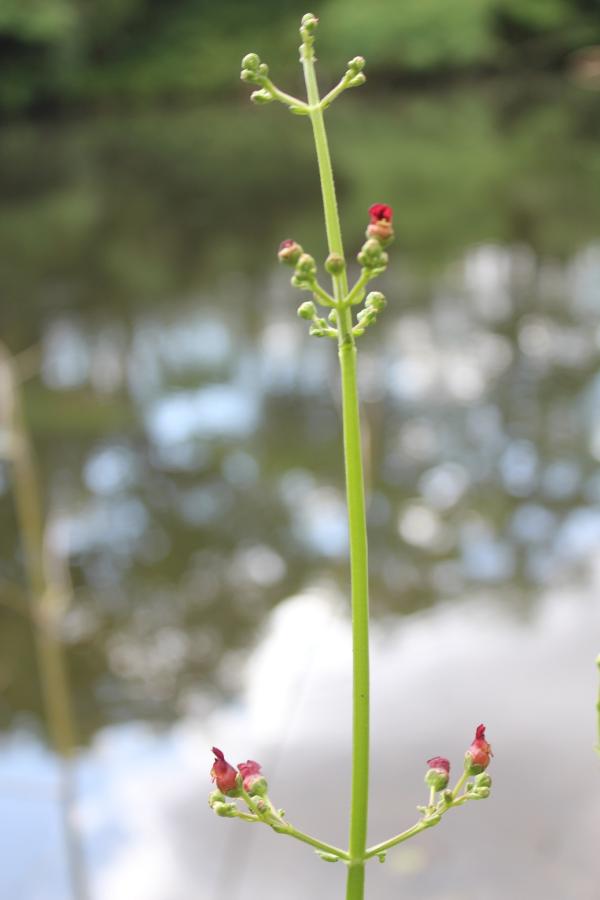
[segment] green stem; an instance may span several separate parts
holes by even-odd
[[[345,851],[334,846],[330,845],[300,831],[287,822],[285,829],[278,826],[271,826],[279,833],[286,834],[315,848],[324,852],[337,856],[343,860],[349,860],[349,854]]]
[[[466,781],[468,777],[468,773],[465,769],[461,775],[452,791],[452,795],[453,799],[456,798],[459,792]]]
[[[272,827],[277,833],[285,834],[312,846],[321,851],[338,856],[341,859],[348,860],[349,856],[347,852],[334,846],[321,841],[301,831],[281,817],[277,812],[267,795],[263,799],[269,808],[261,812],[259,805],[259,798],[255,798],[248,794],[242,787],[240,793],[242,798],[257,819]]]
[[[410,828],[390,839],[370,847],[365,853],[365,858],[369,859],[409,839],[429,827],[422,819]]]
[[[326,95],[322,99],[320,103],[322,110],[326,109],[348,86],[348,79],[344,76],[336,86]]]
[[[364,293],[364,289],[365,287],[371,279],[371,272],[366,269],[362,269],[361,274],[359,278],[345,299],[345,303],[349,306],[356,302],[360,302]]]
[[[350,309],[342,304],[348,292],[346,271],[333,277],[334,297],[338,303],[339,355],[341,369],[344,451],[349,530],[352,606],[353,660],[353,728],[352,783],[347,891],[346,900],[361,900],[364,896],[364,869],[368,808],[369,758],[369,627],[367,541],[361,440],[356,369],[356,349],[352,332],[352,317]],[[312,42],[304,41],[301,53],[318,163],[329,252],[344,256],[332,168],[316,77]]]
[[[305,110],[306,114],[308,114],[308,107],[304,102],[294,97],[279,89],[270,79],[265,77],[263,78],[261,83],[267,90],[271,92],[274,97],[285,105],[301,110]]]

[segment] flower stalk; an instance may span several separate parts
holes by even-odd
[[[393,239],[392,208],[380,202],[370,206],[365,241],[357,256],[361,272],[353,286],[349,287],[332,166],[323,112],[345,89],[365,83],[363,57],[351,59],[344,77],[327,95],[320,97],[315,68],[314,41],[318,20],[311,12],[302,17],[300,55],[307,95],[306,103],[279,90],[268,77],[268,68],[255,53],[247,54],[242,61],[242,80],[260,87],[251,97],[257,104],[279,99],[292,112],[310,117],[316,152],[328,247],[324,268],[333,281],[331,294],[319,283],[316,260],[291,238],[283,241],[278,250],[279,261],[294,268],[291,284],[313,296],[299,305],[298,316],[310,322],[310,335],[337,339],[341,381],[345,482],[348,518],[351,595],[353,662],[352,775],[348,850],[342,850],[303,833],[286,820],[283,810],[276,810],[269,798],[260,765],[252,760],[239,764],[237,773],[216,747],[212,775],[224,792],[215,790],[208,801],[218,815],[266,824],[275,831],[311,845],[325,862],[343,861],[347,866],[346,900],[364,900],[365,862],[376,856],[383,862],[388,849],[439,823],[448,810],[473,799],[488,797],[491,781],[483,772],[492,756],[483,725],[478,726],[476,736],[466,754],[464,770],[453,790],[447,790],[450,762],[443,757],[431,757],[425,780],[429,788],[427,805],[418,807],[421,817],[417,823],[392,838],[367,848],[369,782],[369,599],[367,534],[358,388],[356,341],[386,307],[385,295],[375,290],[366,295],[367,284],[385,271],[388,263],[387,248]],[[318,305],[328,310],[327,320],[319,312]],[[246,805],[248,812],[237,807],[238,799]],[[475,774],[475,782],[464,783]]]

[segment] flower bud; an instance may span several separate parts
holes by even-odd
[[[269,66],[265,63],[261,63],[258,68],[258,74],[264,78],[268,77],[269,70]]]
[[[261,796],[267,793],[267,782],[263,775],[262,777],[260,764],[252,760],[248,760],[247,762],[238,764],[238,769],[243,779],[243,788],[248,794]]]
[[[231,803],[221,802],[214,804],[212,808],[215,813],[219,816],[224,817],[234,817],[238,815],[238,811],[235,805]]]
[[[365,305],[379,312],[383,310],[387,304],[387,302],[383,293],[377,291],[373,291],[368,294],[365,301]]]
[[[332,252],[328,257],[325,263],[325,268],[328,273],[332,275],[339,275],[345,270],[345,259],[340,255]]]
[[[292,239],[286,239],[279,244],[278,257],[280,261],[291,266],[295,266],[303,253],[303,249],[297,242]]]
[[[253,84],[260,84],[261,80],[256,71],[245,68],[241,70],[240,76],[241,80],[246,83]]]
[[[425,782],[436,791],[444,790],[448,786],[450,767],[450,763],[448,759],[441,757],[433,757],[426,762],[429,768],[425,776]]]
[[[475,785],[476,789],[485,788],[490,788],[492,785],[492,780],[488,773],[483,772],[476,776],[475,781]]]
[[[474,797],[480,799],[484,799],[490,796],[490,787],[481,787],[480,788],[476,788],[473,792]]]
[[[368,238],[376,238],[384,247],[393,240],[394,234],[392,223],[393,211],[390,205],[377,203],[372,205],[369,209],[370,222],[367,229],[366,234]]]
[[[363,326],[367,326],[372,324],[376,320],[377,316],[377,311],[371,308],[366,308],[359,311],[357,315],[357,321]]]
[[[366,81],[366,76],[361,72],[354,76],[348,83],[348,87],[355,87],[363,85]]]
[[[216,782],[218,788],[223,794],[234,797],[239,790],[237,780],[238,774],[233,766],[225,760],[224,755],[220,749],[213,747],[212,752],[216,756],[210,773],[213,781]]]
[[[272,102],[274,98],[270,91],[265,89],[261,89],[253,92],[250,96],[251,101],[258,105],[264,105]]]
[[[298,316],[304,319],[308,320],[312,320],[316,316],[317,312],[315,305],[312,301],[304,301],[298,308],[297,312]]]
[[[211,807],[216,803],[225,801],[225,796],[218,788],[209,794],[208,802]]]
[[[379,268],[387,264],[387,254],[383,251],[381,242],[374,238],[369,238],[363,245],[357,257],[358,262],[363,268],[372,269]]]
[[[298,275],[314,276],[316,273],[316,263],[313,257],[306,253],[302,253],[296,263],[296,271]]]
[[[338,314],[336,309],[331,309],[328,315],[328,321],[334,326],[338,324]]]
[[[347,62],[348,70],[354,73],[358,73],[362,71],[365,65],[365,60],[362,56],[357,56]]]
[[[242,69],[245,69],[254,71],[258,70],[260,64],[260,60],[259,56],[255,53],[247,53],[243,58],[241,63]]]
[[[303,38],[312,37],[314,34],[318,25],[319,19],[312,13],[307,13],[302,18],[300,31]]]
[[[493,754],[490,744],[485,740],[485,726],[482,724],[477,727],[475,737],[468,750],[465,756],[465,771],[470,775],[476,775],[484,771],[487,767]]]

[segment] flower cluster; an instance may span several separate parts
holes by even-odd
[[[339,292],[340,278],[345,272],[346,264],[344,259],[339,253],[330,253],[325,262],[325,269],[332,277],[336,286],[335,297],[330,295],[319,283],[315,259],[303,249],[298,242],[290,238],[281,242],[278,251],[279,261],[295,269],[291,281],[294,287],[312,292],[315,302],[331,309],[327,320],[319,316],[314,301],[307,301],[301,304],[298,310],[299,316],[312,322],[310,334],[338,338],[340,314],[350,307],[364,302],[364,307],[360,310],[352,327],[352,335],[361,336],[367,327],[375,322],[378,314],[385,308],[386,300],[381,292],[371,292],[365,297],[368,282],[384,272],[388,263],[388,255],[384,248],[393,240],[392,207],[386,204],[376,203],[369,208],[369,222],[366,232],[366,239],[357,256],[361,269],[361,274],[354,286],[341,298]]]
[[[215,757],[211,771],[211,778],[221,793],[228,796],[236,797],[245,792],[252,796],[266,793],[267,783],[261,772],[261,765],[256,761],[248,760],[244,763],[239,763],[236,770],[225,758],[223,753],[218,747],[213,747],[212,751]]]
[[[453,790],[446,790],[449,782],[450,770],[450,762],[447,758],[438,756],[432,758],[427,761],[428,769],[425,776],[425,782],[431,789],[430,804],[426,807],[418,807],[429,815],[439,814],[450,806],[459,805],[469,799],[483,799],[489,796],[492,780],[485,772],[493,755],[491,747],[485,737],[486,727],[481,723],[476,729],[475,736],[465,755],[463,772],[457,784]],[[436,806],[434,800],[436,792],[443,792],[441,803]],[[460,793],[461,789],[470,776],[475,776],[474,782],[467,782],[464,793]]]

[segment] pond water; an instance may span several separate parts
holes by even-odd
[[[280,110],[244,108],[179,110],[4,128],[0,150],[3,340],[29,371],[22,397],[42,476],[49,547],[69,565],[73,595],[62,626],[81,750],[78,765],[81,829],[94,897],[118,900],[210,900],[343,895],[341,866],[324,866],[307,848],[211,815],[204,803],[214,742],[234,758],[262,758],[277,798],[297,826],[344,844],[349,772],[349,660],[345,517],[335,345],[309,338],[294,312],[301,298],[273,260],[279,240],[293,235],[320,260],[325,252],[309,128]],[[597,98],[563,84],[545,82],[349,100],[329,115],[347,252],[358,250],[369,204],[383,200],[395,206],[397,238],[382,286],[389,306],[360,345],[374,623],[373,841],[412,824],[426,758],[440,752],[459,761],[478,721],[486,721],[496,754],[494,792],[488,804],[472,804],[369,871],[369,887],[380,899],[405,893],[434,900],[595,897],[600,873],[593,851],[595,658],[599,642],[600,456],[600,238]],[[45,742],[32,633],[17,605],[25,603],[24,578],[7,462],[0,471],[1,683],[0,785],[5,849],[0,893],[30,900],[68,898],[56,800],[56,771]]]

